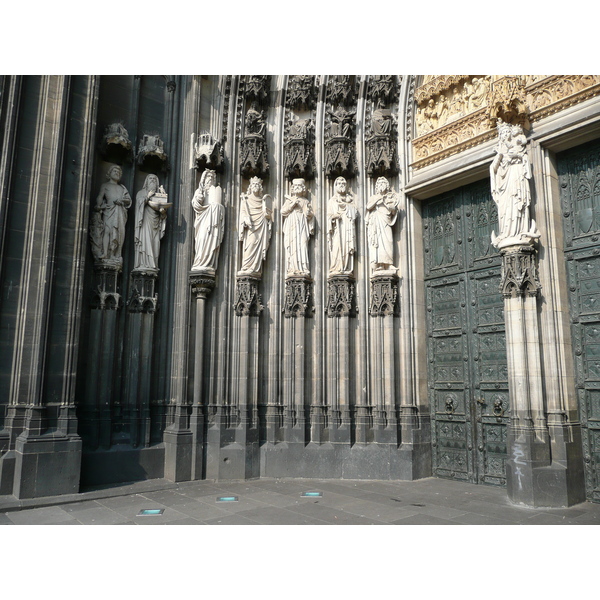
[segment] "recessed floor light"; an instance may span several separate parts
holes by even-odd
[[[301,495],[303,497],[322,497],[324,493],[320,492],[302,492]]]
[[[164,513],[164,509],[141,509],[137,516],[159,516],[163,514]]]
[[[238,497],[236,496],[223,496],[221,497],[217,497],[217,502],[236,502],[238,501]]]

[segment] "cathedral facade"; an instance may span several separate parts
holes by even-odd
[[[492,76],[488,75],[370,76],[0,76],[0,287],[0,495],[29,498],[75,493],[94,486],[157,478],[178,481],[284,477],[412,480],[431,476],[505,488],[509,500],[520,505],[558,507],[600,500],[600,76]]]

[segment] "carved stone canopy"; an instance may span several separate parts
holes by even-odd
[[[263,310],[262,299],[258,291],[258,287],[259,279],[251,277],[237,277],[236,284],[234,306],[234,311],[237,316],[259,316]]]
[[[308,110],[314,109],[316,102],[316,92],[314,84],[314,76],[308,75],[296,75],[290,77],[288,82],[287,91],[286,103],[290,109],[299,110],[303,109]]]
[[[366,161],[367,171],[370,177],[374,178],[379,176],[392,177],[398,174],[399,170],[396,147],[398,145],[393,141],[389,135],[376,135],[366,141],[367,159]]]
[[[250,75],[245,77],[245,87],[244,94],[247,102],[251,102],[256,101],[260,106],[268,105],[271,75]]]
[[[106,126],[104,135],[100,143],[99,150],[100,154],[105,161],[117,164],[131,163],[133,159],[133,146],[127,131],[121,122],[116,122]]]
[[[334,105],[342,105],[348,107],[354,103],[356,94],[355,90],[356,84],[356,80],[355,76],[347,75],[334,75],[329,77],[327,98],[330,103]]]
[[[196,167],[200,172],[206,169],[213,170],[217,172],[222,172],[224,168],[224,157],[223,148],[219,140],[214,140],[211,134],[207,132],[203,132],[198,136],[198,140],[194,145],[194,159]]]
[[[369,78],[369,97],[376,105],[381,102],[386,105],[390,104],[394,101],[397,89],[396,77],[392,75],[374,75]]]
[[[153,134],[144,134],[140,142],[137,155],[137,163],[142,171],[152,173],[168,171],[168,157],[164,149],[164,144],[159,135]]]
[[[325,143],[325,168],[326,176],[330,179],[334,179],[340,176],[350,179],[356,175],[355,145],[353,141],[347,138],[332,138]]]
[[[354,316],[356,312],[355,303],[355,279],[351,276],[339,275],[329,276],[327,282],[327,288],[328,294],[326,312],[328,317],[333,317]]]
[[[311,316],[314,311],[312,304],[312,281],[307,277],[287,277],[285,283],[284,317],[288,318],[305,317]]]
[[[158,303],[158,296],[155,292],[155,287],[157,276],[157,272],[147,271],[133,271],[131,274],[131,280],[130,285],[131,293],[127,305],[128,311],[132,313],[152,313],[156,312]]]
[[[502,266],[501,281],[499,291],[506,298],[511,298],[527,296],[536,296],[541,288],[537,272],[536,259],[536,250],[531,247],[518,247],[514,248],[506,248],[501,250],[502,256]]]
[[[376,275],[371,277],[370,282],[371,286],[370,303],[369,312],[371,316],[397,316],[399,313],[397,302],[398,286],[398,276],[387,276]]]
[[[284,146],[284,170],[286,175],[289,179],[300,178],[309,180],[314,178],[314,126],[311,119],[298,119],[289,126],[287,134],[287,140]]]
[[[266,178],[269,173],[269,165],[267,159],[267,148],[265,140],[260,137],[247,137],[242,140],[240,151],[240,172],[243,177],[247,179],[254,177]]]

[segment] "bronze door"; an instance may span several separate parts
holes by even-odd
[[[497,212],[489,190],[489,184],[486,180],[428,200],[423,208],[427,322],[428,338],[428,384],[432,423],[433,475],[481,483],[505,485],[506,439],[509,409],[503,299],[499,291],[500,275],[500,256],[490,244],[491,231],[497,226]]]

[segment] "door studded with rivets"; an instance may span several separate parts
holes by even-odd
[[[563,214],[565,253],[571,315],[576,384],[581,423],[587,499],[600,503],[600,141],[595,141],[557,155],[561,205]]]
[[[499,254],[490,243],[492,229],[497,228],[497,209],[491,197],[488,181],[473,184],[428,200],[423,207],[427,322],[428,384],[432,421],[433,475],[481,483],[505,486],[506,437],[509,418],[509,405],[503,299],[499,291],[501,265]]]

